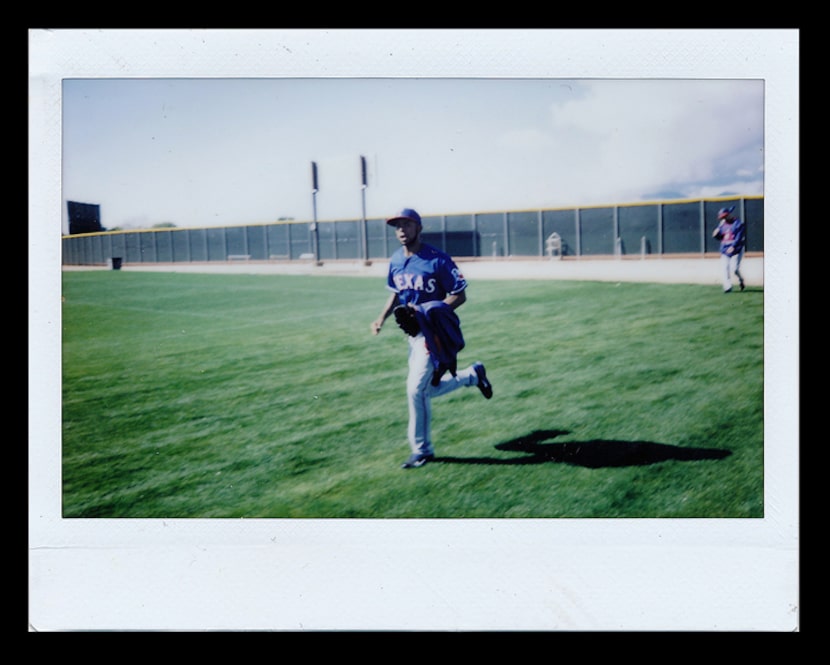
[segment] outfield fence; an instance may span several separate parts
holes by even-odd
[[[747,225],[747,252],[764,253],[764,197],[745,197],[683,200],[585,207],[423,216],[424,240],[458,258],[568,256],[572,257],[701,255],[718,252],[718,241],[711,237],[718,209],[732,206]],[[399,245],[392,229],[383,218],[307,222],[287,221],[237,226],[108,231],[62,236],[62,261],[64,265],[123,265],[148,263],[327,260],[353,259],[358,260],[387,259]]]

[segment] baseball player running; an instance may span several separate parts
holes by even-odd
[[[744,291],[745,285],[744,280],[740,270],[740,266],[745,249],[746,239],[745,225],[743,221],[732,214],[736,206],[719,209],[717,217],[718,223],[713,232],[713,237],[720,240],[720,251],[721,255],[723,287],[724,293],[730,293],[732,289],[732,275],[738,278],[740,291]]]
[[[387,224],[395,227],[397,237],[401,245],[390,258],[387,287],[392,292],[381,313],[371,325],[371,332],[375,335],[379,334],[387,318],[395,312],[395,317],[403,330],[402,315],[413,309],[423,315],[425,303],[447,307],[453,312],[465,302],[467,283],[451,256],[421,241],[422,223],[420,215],[412,208],[405,208],[399,214],[388,219]],[[417,329],[408,335],[409,349],[408,372],[406,388],[409,412],[408,435],[411,454],[401,467],[405,469],[418,468],[435,459],[434,447],[431,438],[431,398],[447,394],[461,387],[477,386],[486,399],[492,398],[493,391],[483,364],[478,362],[464,369],[450,372],[436,371],[436,361],[425,338],[423,331]]]

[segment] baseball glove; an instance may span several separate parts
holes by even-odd
[[[416,316],[415,310],[407,306],[399,306],[392,310],[397,324],[407,335],[414,337],[418,335],[421,331]]]

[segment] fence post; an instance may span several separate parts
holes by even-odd
[[[658,255],[662,257],[663,253],[663,212],[664,204],[660,203],[657,207],[658,221],[657,227],[658,239]]]

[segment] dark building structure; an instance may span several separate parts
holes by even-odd
[[[101,226],[100,217],[100,205],[68,201],[69,235],[100,232],[106,230]]]

